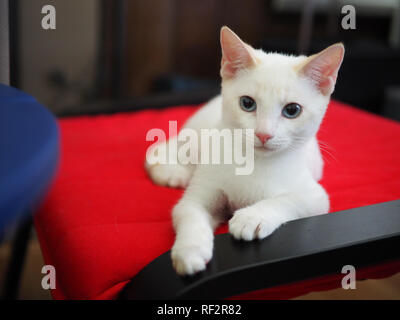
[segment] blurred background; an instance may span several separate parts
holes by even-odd
[[[10,0],[10,69],[11,85],[32,95],[59,117],[87,114],[109,113],[148,108],[160,108],[172,105],[202,103],[218,93],[220,88],[219,68],[221,55],[219,43],[219,31],[222,25],[228,25],[245,41],[257,48],[289,54],[310,54],[315,53],[336,42],[345,42],[346,54],[334,94],[334,98],[377,114],[400,120],[400,0],[201,0]],[[333,299],[400,298],[400,275],[388,279],[364,281],[360,286],[364,290],[336,290],[304,296],[299,299]],[[32,234],[19,297],[27,299],[50,299],[49,292],[40,289],[42,258],[36,237]],[[9,242],[15,228],[11,227],[6,232],[0,233],[0,289],[3,283],[6,265],[11,249]],[[41,25],[43,6],[51,4],[56,8],[56,30],[44,30]],[[353,5],[356,11],[356,29],[342,29],[341,22],[346,13],[341,12],[343,5]]]
[[[172,0],[12,0],[14,52],[12,59],[12,83],[36,97],[59,116],[103,112],[111,112],[135,108],[158,107],[175,104],[203,102],[218,92],[220,59],[219,32],[221,26],[227,25],[254,47],[276,52],[312,54],[335,42],[342,41],[346,47],[346,54],[337,85],[334,98],[376,113],[399,119],[400,101],[400,6],[400,0],[355,0],[351,1],[331,0],[254,0],[250,1],[232,0],[206,0],[200,1]],[[43,30],[40,23],[43,16],[41,9],[46,3],[56,7],[56,30]],[[341,8],[349,3],[356,9],[356,30],[341,28],[342,17]]]

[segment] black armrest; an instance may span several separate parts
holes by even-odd
[[[121,100],[106,100],[94,101],[85,105],[71,106],[65,108],[61,111],[56,113],[58,117],[67,117],[85,115],[108,114],[123,112],[138,111],[148,109],[160,109],[172,106],[198,104],[206,102],[213,97],[220,93],[220,87],[215,88],[197,89],[182,92],[170,93],[160,93],[147,96],[137,97]]]
[[[160,256],[140,271],[123,290],[120,295],[120,299],[219,299],[251,291],[311,278],[323,275],[340,273],[344,265],[353,265],[356,269],[362,267],[400,258],[400,200],[368,206],[293,221],[284,225],[263,241],[247,242],[234,240],[229,234],[218,235],[215,239],[214,257],[205,271],[192,277],[180,277],[173,271],[169,251]]]

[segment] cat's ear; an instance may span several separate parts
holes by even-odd
[[[225,26],[221,28],[220,37],[222,52],[221,69],[220,73],[222,78],[230,78],[234,77],[238,70],[254,67],[255,63],[255,60],[252,53],[253,50],[252,47],[246,44],[231,30]]]
[[[319,90],[323,95],[330,95],[334,90],[335,85],[339,69],[343,60],[345,50],[342,43],[338,43],[329,47],[317,54],[310,56],[307,60],[305,65],[303,65],[300,71],[301,73],[313,81]]]

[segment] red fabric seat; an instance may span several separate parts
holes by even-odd
[[[147,130],[154,128],[160,128],[168,132],[168,120],[178,120],[178,127],[197,109],[192,106],[186,106],[104,116],[68,118],[59,121],[62,135],[62,154],[59,174],[47,198],[35,218],[35,224],[46,264],[54,265],[57,273],[57,288],[51,291],[55,299],[95,299],[114,298],[127,282],[146,265],[158,256],[170,249],[174,238],[170,215],[171,209],[180,197],[183,191],[154,185],[147,176],[143,166],[146,149],[151,143],[145,141]],[[329,147],[323,153],[325,160],[325,169],[322,183],[329,193],[331,200],[331,212],[393,200],[400,198],[400,124],[354,108],[333,100],[330,105],[319,134],[319,139]],[[315,290],[328,289],[340,285],[340,281],[332,276],[260,291],[241,296],[253,298],[288,298]],[[381,277],[400,271],[400,263],[395,263],[388,266],[369,269],[362,276],[369,277]],[[226,225],[218,229],[218,233],[227,232]]]

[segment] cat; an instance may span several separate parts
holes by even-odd
[[[176,237],[171,252],[173,267],[179,275],[191,275],[204,270],[212,257],[214,231],[218,225],[227,220],[226,211],[230,212],[229,231],[234,238],[248,241],[265,238],[284,223],[294,219],[327,213],[329,209],[329,196],[318,182],[322,178],[323,163],[316,135],[327,108],[344,55],[344,45],[338,42],[317,54],[309,56],[292,56],[258,50],[243,42],[232,30],[225,26],[220,31],[222,54],[220,74],[222,79],[221,94],[210,101],[196,112],[184,126],[199,131],[206,128],[254,129],[253,139],[254,145],[254,169],[250,175],[238,175],[233,171],[234,165],[209,165],[145,163],[150,177],[155,183],[172,187],[187,187],[183,196],[173,209],[172,214]],[[155,148],[177,142],[174,137]]]

